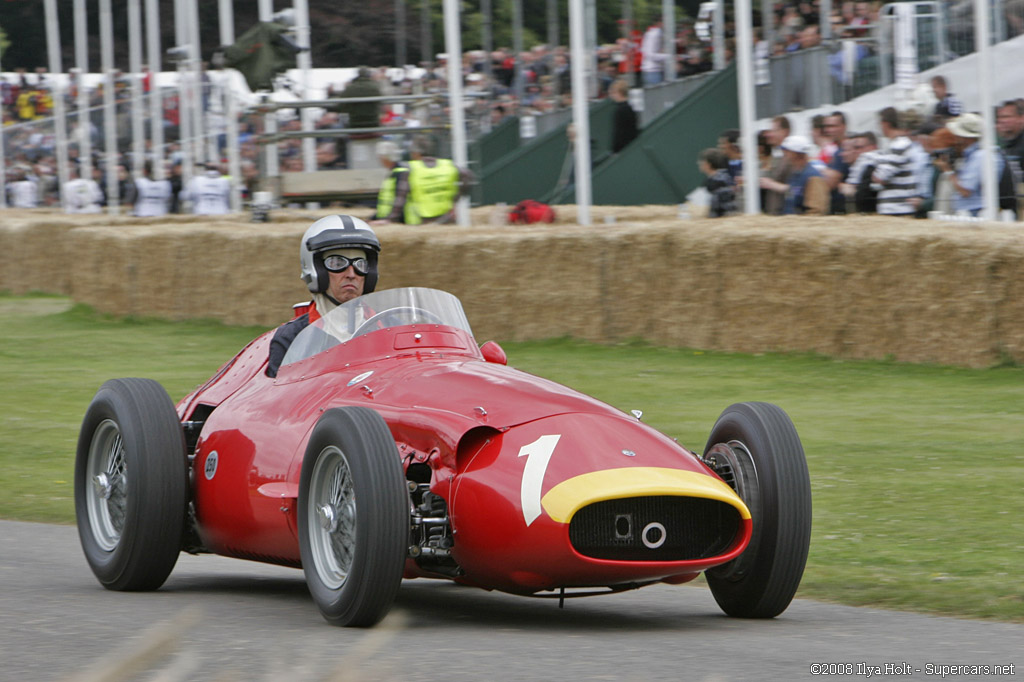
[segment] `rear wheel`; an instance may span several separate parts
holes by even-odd
[[[705,574],[713,595],[724,612],[731,616],[757,618],[774,618],[788,607],[800,583],[808,554],[811,526],[811,497],[809,477],[804,452],[795,428],[785,411],[773,404],[752,402],[732,405],[723,412],[714,426],[705,448],[704,461],[735,489],[750,510],[752,518],[752,535],[747,550],[730,563],[708,570]]]
[[[87,562],[102,585],[113,590],[151,590],[159,588],[170,574],[178,558],[186,515],[188,490],[187,462],[183,432],[172,401],[160,384],[149,379],[116,379],[103,384],[88,408],[81,428],[76,455],[75,478],[75,501],[78,530]]]
[[[401,582],[408,545],[409,523],[408,495],[399,455],[386,423],[376,412],[359,406],[330,409],[322,415],[312,432],[303,461],[299,496],[298,523],[301,556],[308,587],[316,605],[326,620],[335,625],[364,627],[374,625],[384,617],[393,603]]]

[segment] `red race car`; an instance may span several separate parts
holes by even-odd
[[[329,623],[365,627],[385,617],[404,578],[437,578],[524,595],[567,597],[619,591],[659,582],[684,583],[704,572],[715,598],[726,614],[744,617],[775,617],[789,605],[802,577],[809,544],[811,513],[809,478],[802,446],[790,419],[780,408],[764,403],[742,403],[726,408],[712,430],[703,454],[694,453],[632,416],[560,385],[507,367],[504,352],[492,341],[478,348],[457,297],[435,289],[405,288],[374,292],[343,304],[298,334],[274,379],[265,374],[272,331],[257,338],[176,407],[162,387],[149,379],[115,379],[102,385],[86,412],[77,446],[75,488],[77,522],[84,553],[100,583],[112,590],[157,590],[171,573],[180,552],[205,552],[302,568],[315,603]]]

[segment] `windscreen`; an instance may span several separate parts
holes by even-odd
[[[311,324],[299,333],[285,355],[282,366],[305,359],[358,336],[393,327],[415,324],[436,324],[452,326],[473,334],[458,298],[447,292],[426,288],[398,288],[379,291],[359,297],[343,304]]]

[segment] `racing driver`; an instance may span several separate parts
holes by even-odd
[[[309,325],[341,304],[374,291],[378,277],[378,258],[380,243],[372,228],[363,220],[347,215],[333,215],[319,219],[310,226],[302,237],[300,248],[301,277],[313,295],[308,312],[280,326],[276,331],[270,345],[266,376],[275,377],[286,352],[298,334]]]

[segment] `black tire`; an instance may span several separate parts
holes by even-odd
[[[704,460],[735,488],[750,510],[752,518],[752,537],[744,553],[731,562],[707,571],[706,578],[715,599],[724,612],[731,616],[753,618],[772,618],[783,612],[791,602],[803,575],[809,548],[812,515],[810,483],[804,451],[793,423],[782,409],[772,404],[753,402],[732,405],[725,410],[716,422],[705,448]]]
[[[376,624],[387,614],[397,594],[402,578],[409,539],[409,504],[405,478],[396,445],[383,418],[373,410],[360,407],[342,407],[328,410],[319,419],[312,432],[303,460],[299,495],[298,524],[301,557],[308,588],[319,610],[329,623],[341,626],[366,627]]]
[[[103,384],[88,407],[83,421],[77,446],[74,485],[77,525],[85,557],[100,583],[108,589],[122,591],[155,590],[163,584],[175,566],[180,551],[188,501],[188,467],[183,430],[172,401],[160,384],[152,380],[132,378],[111,380]]]

